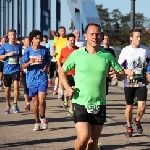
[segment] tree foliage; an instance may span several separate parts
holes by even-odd
[[[130,13],[129,13],[125,15],[122,14],[119,9],[115,9],[110,12],[109,13],[108,8],[103,8],[103,5],[97,5],[98,14],[99,14],[103,31],[110,36],[111,40],[111,44],[114,45],[124,46],[129,44],[129,40],[130,24]],[[135,16],[135,28],[139,28],[142,29],[143,34],[142,43],[150,47],[150,32],[148,32],[150,28],[150,19],[146,18],[142,13],[136,13]]]

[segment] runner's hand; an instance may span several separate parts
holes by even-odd
[[[41,69],[42,72],[46,72],[47,70],[46,64],[43,68],[44,69]]]
[[[108,77],[111,78],[116,78],[116,71],[112,69],[111,68],[108,74]]]
[[[37,58],[30,58],[30,64],[31,64],[35,63],[35,59]]]
[[[126,75],[132,77],[133,76],[133,72],[132,69],[126,69],[125,72],[125,74],[128,74]]]
[[[71,88],[66,89],[66,95],[68,96],[72,96],[74,92],[74,88],[70,87]]]
[[[8,53],[7,52],[6,56],[13,56],[14,52],[12,51]]]

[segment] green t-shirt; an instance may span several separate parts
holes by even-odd
[[[122,68],[118,63],[114,56],[112,55],[108,52],[103,49],[94,54],[91,54],[86,51],[85,47],[83,47],[78,50],[73,52],[68,58],[66,61],[63,66],[64,70],[68,72],[73,68],[75,68],[75,89],[73,97],[73,103],[86,106],[105,105],[106,105],[106,77],[108,74],[110,67],[114,68],[117,72],[121,72]]]

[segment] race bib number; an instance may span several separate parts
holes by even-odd
[[[8,64],[19,64],[19,62],[18,58],[14,57],[10,57],[12,58],[8,58]]]
[[[100,110],[100,106],[99,105],[95,105],[93,106],[88,106],[84,107],[86,108],[88,113],[97,114]]]
[[[133,70],[133,74],[135,79],[142,78],[143,78],[143,68],[137,68]]]
[[[35,58],[35,61],[32,65],[42,64],[42,60],[43,60],[41,56],[35,56],[30,58]]]

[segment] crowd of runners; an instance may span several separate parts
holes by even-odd
[[[24,97],[26,104],[25,109],[26,111],[30,110],[30,103],[32,100],[33,106],[33,110],[35,121],[33,131],[37,131],[41,128],[46,129],[48,128],[48,121],[45,116],[46,106],[45,98],[48,93],[47,89],[54,86],[53,95],[58,95],[58,99],[62,99],[62,107],[65,109],[69,108],[68,111],[68,115],[74,119],[77,136],[74,146],[76,150],[82,150],[86,149],[91,150],[96,150],[98,141],[104,124],[106,121],[106,97],[112,78],[119,80],[124,80],[124,91],[126,103],[125,115],[127,123],[127,131],[125,135],[127,138],[132,137],[133,130],[132,126],[132,122],[136,125],[137,133],[142,134],[143,129],[140,121],[145,112],[147,96],[147,90],[146,86],[150,80],[150,69],[149,65],[150,55],[150,51],[147,46],[141,45],[142,31],[139,29],[132,29],[129,34],[130,45],[123,48],[119,56],[119,60],[117,60],[115,50],[109,44],[109,36],[101,31],[101,28],[98,24],[93,23],[86,25],[84,36],[84,40],[80,40],[80,32],[74,29],[73,33],[66,35],[66,30],[64,26],[60,26],[57,34],[49,40],[47,35],[43,36],[39,30],[34,30],[30,32],[28,37],[26,37],[22,40],[16,38],[16,30],[12,29],[8,30],[7,35],[1,38],[0,49],[0,88],[5,88],[5,93],[6,105],[4,109],[4,114],[9,114],[12,107],[14,111],[14,113],[19,113],[19,88],[22,84],[24,88]],[[132,111],[135,97],[138,104],[136,117],[132,118]],[[13,107],[10,103],[11,85],[13,84],[14,91],[12,94],[14,98]]]

